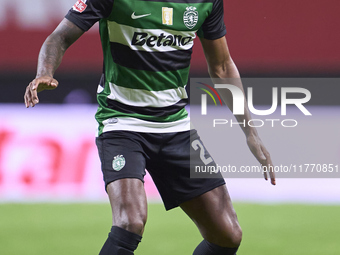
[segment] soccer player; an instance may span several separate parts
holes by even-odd
[[[37,93],[41,91],[56,88],[59,83],[53,77],[55,71],[61,62],[66,49],[98,21],[100,25],[100,34],[104,57],[104,69],[97,94],[99,106],[96,116],[99,126],[96,141],[101,161],[106,190],[108,194],[112,210],[112,227],[108,237],[101,250],[99,255],[132,255],[141,240],[147,216],[147,203],[143,183],[146,168],[149,171],[160,193],[167,210],[179,206],[196,224],[204,239],[193,252],[194,255],[204,255],[235,254],[240,244],[242,233],[223,179],[190,178],[190,155],[194,161],[200,161],[200,150],[194,150],[190,144],[190,138],[200,144],[205,152],[205,158],[210,157],[195,130],[190,130],[190,121],[185,106],[188,100],[185,88],[187,83],[193,40],[198,35],[204,50],[211,78],[239,78],[239,73],[229,53],[225,37],[226,31],[223,19],[223,0],[78,0],[55,30],[45,41],[40,51],[36,78],[27,87],[24,98],[26,107],[35,106],[39,101]],[[262,165],[269,167],[272,163],[268,153],[254,128],[243,127],[249,148]],[[236,117],[241,121],[250,119],[249,110],[244,115]],[[275,176],[270,172],[271,183],[275,185]],[[222,96],[226,101],[230,95],[223,92]]]

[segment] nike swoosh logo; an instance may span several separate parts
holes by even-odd
[[[135,15],[135,12],[133,12],[131,16],[132,19],[137,19],[145,17],[151,15],[151,13],[147,14],[139,15]]]

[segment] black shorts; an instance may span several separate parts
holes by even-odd
[[[200,150],[194,150],[190,145],[190,140],[200,140],[196,130],[174,133],[146,133],[127,131],[112,131],[101,134],[96,140],[97,145],[102,165],[105,187],[110,183],[116,180],[126,178],[136,178],[144,181],[145,169],[149,172],[160,194],[166,209],[168,210],[178,206],[182,203],[224,184],[225,184],[224,178],[190,178],[190,160],[196,160],[201,162],[200,154]],[[206,158],[210,156],[205,149]],[[211,164],[216,164],[212,161]]]

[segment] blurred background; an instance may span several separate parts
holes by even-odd
[[[267,0],[257,1],[243,0],[241,1],[225,1],[225,21],[227,28],[227,39],[232,56],[238,67],[243,77],[338,77],[340,69],[340,52],[338,48],[340,37],[338,30],[340,21],[339,12],[339,4],[337,0],[311,1],[304,0],[276,2]],[[2,87],[6,87],[6,92],[0,95],[0,102],[22,102],[22,94],[18,90],[31,80],[35,75],[38,53],[42,44],[73,4],[73,0],[52,1],[48,0],[0,0],[0,34],[1,38],[0,57],[0,81]],[[102,55],[97,25],[95,26],[69,49],[56,75],[63,88],[53,92],[53,96],[44,97],[43,103],[62,103],[68,101],[67,96],[72,91],[77,90],[85,101],[95,103],[95,93],[102,69]],[[206,66],[204,56],[198,40],[193,54],[192,69],[192,75],[207,75]]]
[[[85,203],[89,206],[86,210],[95,210],[104,205],[95,205],[99,202],[107,202],[94,140],[96,129],[94,114],[96,110],[96,92],[102,68],[102,54],[97,25],[70,47],[55,75],[60,84],[58,89],[41,93],[39,105],[32,109],[25,109],[23,102],[24,89],[35,76],[38,55],[41,45],[72,6],[76,0],[0,0],[0,197],[0,254],[46,254],[46,242],[32,241],[29,249],[16,247],[14,238],[20,228],[19,222],[36,222],[31,226],[33,233],[45,233],[41,230],[33,230],[34,226],[41,225],[37,219],[44,220],[47,215],[61,215],[63,210],[53,207],[50,203],[71,205]],[[229,49],[242,77],[277,77],[338,78],[340,74],[340,14],[340,4],[339,0],[295,1],[291,0],[281,1],[264,0],[260,1],[242,0],[225,1],[225,19]],[[323,204],[321,209],[307,208],[305,212],[330,212],[329,216],[322,217],[330,219],[339,211],[340,191],[338,179],[280,179],[276,188],[260,179],[228,179],[228,187],[238,209],[256,212],[255,208],[248,205],[258,205],[258,215],[271,211],[280,212],[282,204]],[[196,39],[192,60],[191,77],[208,77],[206,62],[198,39]],[[328,106],[332,105],[332,113],[329,118],[339,117],[338,99],[340,87],[333,86],[328,100],[317,101],[314,106],[329,112]],[[142,246],[139,254],[185,254],[184,249],[191,250],[191,246],[184,242],[188,235],[184,235],[183,251],[178,253],[170,247],[164,250],[164,239],[159,249],[147,250],[147,245]],[[101,246],[101,241],[96,241],[94,245],[79,252],[71,252],[71,244],[63,243],[66,252],[55,243],[55,249],[65,254],[91,254]],[[155,202],[158,209],[160,200],[151,178],[147,175],[145,185],[149,201]],[[300,249],[280,250],[275,254],[321,254],[315,246],[308,251],[300,245]],[[239,254],[247,254],[247,249],[254,254],[267,254],[257,243],[248,242]],[[288,239],[293,234],[288,231],[282,244],[272,244],[267,247],[269,255],[273,247],[285,247],[300,238]],[[109,207],[105,205],[105,218],[100,240],[104,241],[110,218]],[[340,156],[339,133],[335,133],[331,149]],[[328,238],[328,254],[338,254],[339,248]],[[329,232],[338,237],[340,233],[330,230],[334,222],[321,231],[318,226],[314,231]],[[24,207],[32,204],[41,211],[48,210],[41,216],[31,207]],[[302,236],[309,232],[311,225],[306,223]],[[264,234],[268,236],[280,230],[274,228]],[[295,216],[287,213],[279,217],[290,219]],[[251,221],[249,215],[243,215],[244,222]],[[196,232],[193,243],[200,239]],[[288,206],[287,212],[297,211]],[[74,209],[76,213],[85,204]],[[267,207],[260,207],[264,202]],[[69,238],[75,238],[76,233]]]

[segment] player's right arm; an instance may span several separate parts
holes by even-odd
[[[44,90],[48,90],[55,89],[58,85],[58,81],[52,77],[60,64],[67,48],[75,42],[84,32],[84,31],[77,26],[66,18],[64,18],[55,30],[47,38],[43,44],[39,54],[37,72],[35,79],[27,86],[24,97],[26,107],[34,107],[39,101],[37,93]]]
[[[37,94],[39,92],[48,89],[54,89],[58,86],[58,82],[53,77],[55,71],[58,67],[67,48],[79,38],[82,34],[90,29],[95,23],[101,19],[108,17],[112,9],[114,0],[92,0],[80,1],[78,0],[52,34],[47,38],[42,47],[39,54],[37,75],[35,79],[27,86],[24,98],[26,107],[35,106],[39,101]]]

